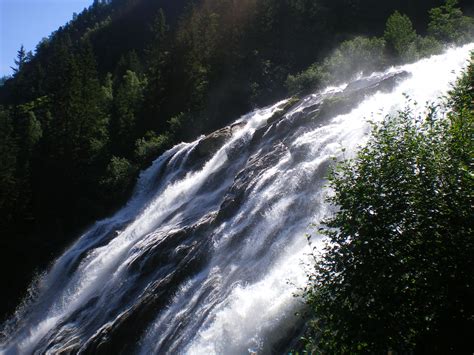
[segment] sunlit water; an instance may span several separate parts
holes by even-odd
[[[300,124],[302,117],[313,115],[311,108],[325,98],[345,90],[347,85],[330,88],[305,98],[278,122],[267,125],[267,121],[284,101],[242,117],[231,138],[216,152],[206,157],[197,155],[200,141],[178,145],[160,157],[142,174],[129,203],[113,216],[98,222],[74,243],[33,286],[31,298],[26,300],[13,317],[3,325],[0,353],[15,354],[95,351],[99,353],[133,352],[146,354],[155,353],[224,354],[271,353],[285,349],[300,329],[302,323],[295,314],[303,304],[292,295],[305,281],[304,264],[309,250],[305,236],[311,222],[317,222],[330,211],[324,200],[324,178],[332,157],[349,156],[365,141],[369,129],[367,119],[378,120],[407,106],[407,96],[416,101],[421,115],[426,102],[433,102],[446,93],[467,62],[472,44],[419,62],[373,75],[375,82],[392,73],[407,71],[411,75],[402,79],[391,92],[371,93],[349,112],[320,122],[308,120]]]

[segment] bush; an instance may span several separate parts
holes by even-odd
[[[124,197],[127,192],[131,187],[134,181],[137,170],[127,159],[113,156],[107,166],[105,175],[101,182],[101,184],[107,196],[111,199]]]
[[[310,91],[327,83],[329,76],[319,65],[315,63],[307,69],[300,73],[296,75],[289,75],[286,81],[286,85],[287,89],[290,94],[305,93]]]
[[[330,184],[335,192],[329,201],[340,209],[324,223],[320,230],[327,238],[324,254],[316,260],[314,272],[310,276],[304,295],[315,319],[310,324],[311,341],[309,347],[319,353],[385,353],[389,350],[404,353],[472,353],[474,347],[470,338],[474,332],[474,255],[472,158],[474,151],[473,141],[474,107],[473,102],[474,66],[472,64],[449,97],[451,113],[445,114],[438,108],[430,107],[425,119],[417,117],[408,109],[374,127],[371,139],[353,160],[344,161],[337,165],[330,178]]]
[[[378,38],[359,37],[344,42],[338,47],[332,55],[325,60],[324,65],[324,70],[330,74],[333,80],[348,80],[352,76],[361,72],[366,73],[382,69],[385,64],[385,40]]]
[[[432,37],[428,36],[426,37],[418,36],[416,42],[417,53],[419,58],[422,58],[427,57],[432,55],[441,54],[443,50],[443,46],[439,41]]]
[[[171,141],[169,135],[165,134],[157,135],[152,132],[148,132],[144,138],[141,138],[136,141],[135,156],[136,161],[143,166],[145,166],[150,163],[153,159],[157,158],[159,154],[163,153],[165,149],[169,148],[169,146]]]
[[[290,94],[304,93],[330,83],[349,79],[356,74],[361,72],[365,73],[383,68],[385,61],[384,53],[385,49],[385,43],[383,39],[376,38],[356,37],[354,39],[343,42],[323,63],[315,63],[304,71],[296,75],[289,75],[286,82],[286,86]]]
[[[167,121],[168,127],[168,133],[169,131],[171,135],[172,134],[175,139],[182,135],[182,134],[185,127],[186,118],[187,120],[186,114],[182,112],[175,116],[174,116]]]

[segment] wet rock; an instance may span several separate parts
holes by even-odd
[[[183,165],[183,169],[190,171],[193,171],[201,169],[203,165],[207,161],[237,132],[245,127],[246,123],[245,121],[239,121],[216,131],[202,138],[189,154],[185,164]],[[229,155],[241,153],[236,150],[241,143],[237,142],[225,152]]]
[[[321,106],[321,102],[318,102],[314,104],[303,109],[300,113],[301,114],[310,114],[317,111],[320,107]]]
[[[406,78],[410,74],[405,71],[398,71],[400,72],[389,73],[381,78],[376,76],[363,78],[354,81],[348,84],[348,85],[342,93],[347,94],[362,90],[370,90],[374,89],[385,90],[392,90],[397,83],[402,79]]]
[[[287,151],[287,147],[281,142],[265,146],[256,154],[250,157],[247,162],[246,168],[238,173],[232,185],[225,195],[218,212],[216,219],[218,223],[224,221],[231,216],[235,215],[242,205],[242,202],[248,199],[248,195],[252,190],[252,181],[258,180],[258,176],[262,174],[268,166],[274,165]],[[272,181],[268,181],[269,185]]]
[[[403,71],[402,72],[390,73],[381,78],[365,78],[350,84],[343,92],[334,94],[324,100],[316,117],[323,120],[327,119],[327,118],[349,113],[369,95],[371,95],[379,91],[382,92],[390,92],[400,81],[409,75],[407,72]]]
[[[390,74],[377,84],[376,83],[376,88],[381,91],[383,92],[387,92],[392,91],[395,87],[395,86],[399,84],[401,80],[408,78],[410,75],[409,73],[405,71],[401,71],[396,73]]]
[[[138,273],[139,279],[147,285],[133,292],[133,303],[124,311],[114,317],[113,321],[106,324],[93,334],[79,349],[78,353],[91,354],[129,354],[135,352],[135,346],[158,314],[171,300],[183,283],[201,270],[207,264],[208,252],[211,248],[209,239],[204,237],[208,234],[207,229],[217,216],[211,212],[193,225],[171,233],[153,246],[142,255],[140,262],[128,270],[133,273]],[[152,273],[160,272],[149,280],[146,276],[147,270]],[[173,338],[162,340],[169,346],[173,342]],[[167,264],[164,268],[159,266],[163,263]]]
[[[232,135],[233,134],[237,132],[246,126],[246,122],[242,121],[239,122],[233,123],[230,127]]]
[[[278,106],[278,111],[277,111],[267,120],[267,124],[271,124],[278,121],[282,118],[283,118],[286,113],[298,103],[300,102],[300,98],[295,96],[291,98],[286,102],[279,107]]]
[[[404,71],[390,73],[381,77],[377,76],[360,79],[350,84],[344,91],[330,94],[321,94],[313,95],[315,103],[289,115],[286,114],[299,103],[300,98],[294,98],[283,104],[280,109],[271,117],[267,120],[267,124],[256,131],[253,136],[251,145],[255,145],[262,141],[264,137],[272,136],[276,139],[281,139],[289,131],[298,127],[306,127],[308,128],[321,125],[325,123],[330,119],[339,115],[350,113],[355,108],[369,95],[373,94],[379,91],[384,92],[389,92],[403,79],[410,75]],[[283,120],[281,119],[287,115],[287,119]]]
[[[232,127],[227,126],[208,135],[201,140],[198,144],[196,148],[197,153],[202,157],[210,155],[215,153],[232,135]]]

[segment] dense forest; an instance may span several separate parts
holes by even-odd
[[[176,143],[207,133],[228,123],[254,107],[265,105],[281,97],[300,94],[354,75],[413,60],[442,50],[444,45],[466,42],[473,30],[470,2],[451,0],[414,1],[338,0],[203,0],[199,1],[95,0],[92,5],[38,44],[34,54],[20,48],[15,63],[15,74],[0,81],[0,220],[2,278],[8,287],[3,291],[0,312],[3,317],[13,309],[35,272],[42,270],[80,231],[95,220],[110,213],[127,199],[140,170],[146,167],[161,153]]]

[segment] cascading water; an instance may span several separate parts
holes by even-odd
[[[137,353],[242,354],[251,352],[266,353],[282,352],[301,328],[299,318],[294,314],[302,305],[292,294],[305,280],[302,264],[309,248],[304,237],[311,222],[316,222],[329,212],[324,200],[324,179],[331,157],[354,151],[366,138],[368,130],[367,119],[379,119],[407,105],[406,94],[420,103],[430,102],[446,92],[467,62],[472,44],[415,63],[396,68],[306,97],[284,114],[280,111],[284,101],[244,116],[233,125],[192,143],[178,145],[158,158],[150,168],[143,172],[130,202],[112,217],[96,223],[54,263],[50,270],[36,282],[31,296],[4,325],[0,352],[6,354],[78,352],[113,353]]]

